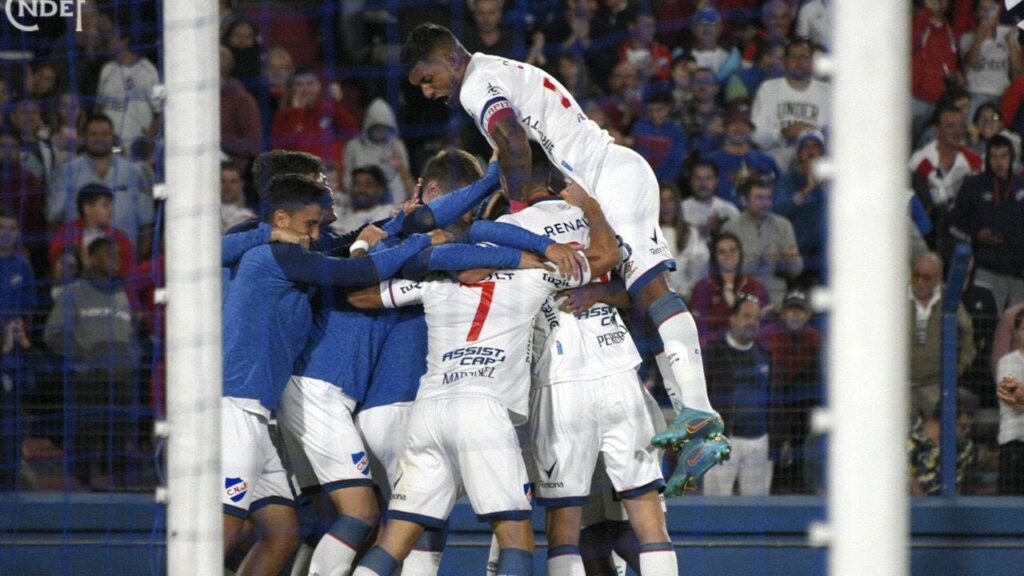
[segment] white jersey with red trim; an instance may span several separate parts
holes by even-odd
[[[596,380],[609,375],[632,369],[641,363],[641,358],[631,337],[615,308],[601,302],[575,315],[560,311],[554,300],[548,299],[535,319],[533,343],[536,356],[533,367],[533,386],[538,387],[570,381]],[[504,222],[515,224],[534,233],[546,236],[559,243],[577,242],[582,245],[589,245],[589,227],[580,209],[572,206],[560,199],[553,198],[532,204],[528,209],[500,218]]]
[[[492,147],[497,148],[488,131],[495,121],[505,115],[513,112],[532,140],[540,144],[553,164],[567,177],[577,182],[593,196],[607,147],[613,142],[612,137],[589,118],[567,89],[545,71],[525,63],[475,52],[468,65],[459,95],[460,102]]]
[[[558,290],[581,286],[590,280],[589,265],[581,255],[578,259],[581,277],[573,281],[566,280],[556,273],[538,269],[497,271],[477,283],[463,284],[447,280],[418,282],[394,280],[381,284],[381,295],[385,308],[423,303],[428,330],[427,372],[421,379],[417,400],[453,395],[492,397],[508,409],[515,424],[524,423],[527,417],[531,359],[531,329],[534,318],[543,303]]]

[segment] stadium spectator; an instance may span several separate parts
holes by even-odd
[[[643,111],[643,83],[638,70],[635,66],[627,61],[621,61],[614,65],[608,80],[608,93],[601,103],[601,108],[610,123],[618,131],[625,134],[629,133],[633,124]]]
[[[996,397],[996,388],[992,386],[994,375],[990,362],[996,330],[1000,317],[997,312],[995,298],[989,287],[976,281],[976,261],[974,255],[970,258],[964,290],[961,296],[961,303],[971,318],[976,354],[974,360],[962,378],[961,385],[977,396],[981,408],[995,408],[997,404]]]
[[[22,164],[20,139],[16,133],[0,130],[0,206],[4,207],[20,221],[22,245],[28,249],[33,268],[39,276],[45,275],[47,268],[45,255],[48,232],[45,216],[46,212],[46,194],[41,182],[33,173],[25,169]]]
[[[756,129],[752,139],[760,148],[774,157],[779,166],[788,166],[795,150],[796,139],[809,128],[825,131],[830,121],[831,85],[812,77],[812,63],[815,47],[807,39],[797,39],[786,45],[784,53],[785,77],[767,80],[762,83],[753,102],[752,118]]]
[[[637,11],[630,13],[627,28],[629,35],[618,47],[618,60],[629,62],[635,66],[644,85],[653,82],[666,82],[669,78],[671,63],[671,50],[655,40],[655,21],[651,12]]]
[[[238,16],[228,23],[221,39],[221,44],[227,47],[231,53],[233,58],[232,76],[241,82],[254,97],[258,99],[260,92],[260,80],[262,68],[263,47],[261,43],[259,30],[254,22],[244,16]]]
[[[944,105],[936,109],[934,121],[936,132],[936,139],[912,153],[908,166],[912,173],[912,182],[915,193],[937,228],[941,229],[943,220],[950,203],[954,200],[963,180],[967,175],[979,172],[982,168],[982,159],[964,144],[964,115],[960,110],[950,105]]]
[[[28,319],[37,305],[36,278],[29,262],[19,250],[20,240],[19,220],[17,215],[8,211],[4,206],[0,205],[0,318],[8,319],[18,317]]]
[[[794,9],[792,5],[783,0],[769,0],[762,5],[760,15],[760,28],[752,39],[743,46],[743,59],[746,64],[753,66],[757,64],[757,50],[759,45],[773,45],[784,46],[789,43],[792,37],[794,14]]]
[[[84,253],[87,246],[96,238],[108,238],[116,243],[118,250],[118,277],[127,278],[133,268],[135,260],[135,252],[133,244],[123,231],[113,227],[113,194],[110,189],[98,184],[86,184],[79,192],[77,198],[78,218],[70,222],[62,223],[53,234],[48,253],[51,266],[70,250],[78,250]]]
[[[267,105],[269,116],[264,124],[269,124],[277,110],[287,102],[287,96],[292,76],[295,71],[295,65],[291,55],[286,49],[279,47],[272,47],[268,51],[263,70],[263,83],[267,91],[268,100]]]
[[[78,191],[88,184],[100,184],[111,190],[114,195],[112,225],[126,233],[141,254],[148,254],[151,247],[154,212],[152,192],[138,167],[128,160],[114,153],[115,137],[111,120],[104,115],[90,117],[86,123],[83,135],[84,152],[67,164],[58,168],[48,194],[47,219],[54,226],[73,217],[72,206],[76,205]]]
[[[1000,453],[998,492],[1004,495],[1024,495],[1024,306],[1013,315],[1012,326],[1016,347],[999,359],[996,377],[1000,416],[998,438]]]
[[[1011,141],[1000,135],[995,135],[987,141],[985,169],[979,174],[967,176],[961,186],[949,218],[952,233],[957,237],[972,244],[976,266],[975,275],[977,282],[990,288],[994,295],[998,314],[1013,304],[1024,300],[1024,200],[1020,192],[1024,187],[1024,179],[1012,173],[1014,153]]]
[[[796,37],[806,37],[823,50],[827,52],[831,51],[832,45],[832,12],[834,8],[832,4],[826,0],[808,0],[800,5],[796,18],[795,33]]]
[[[806,445],[809,431],[809,419],[812,408],[820,404],[823,390],[823,376],[820,357],[823,352],[822,334],[810,323],[812,312],[807,292],[795,290],[789,292],[783,300],[779,320],[766,326],[758,337],[758,341],[771,353],[771,367],[776,428],[772,438],[772,453],[776,454],[773,493],[808,493],[805,462],[809,451]]]
[[[769,40],[755,39],[752,65],[748,67],[742,67],[731,76],[725,86],[725,97],[727,101],[742,99],[753,100],[761,84],[766,80],[781,78],[785,72],[783,65],[784,44],[773,42]]]
[[[599,0],[566,0],[564,10],[560,14],[556,14],[544,28],[545,44],[560,53],[570,53],[583,57],[592,57],[588,53],[591,43],[590,33],[592,19],[598,10]]]
[[[19,317],[6,318],[0,315],[0,492],[15,490],[19,488],[19,472],[22,450],[22,442],[25,427],[21,420],[24,407],[22,396],[35,388],[35,371],[40,365],[39,352],[32,347],[24,320]]]
[[[692,99],[689,103],[689,107],[682,111],[682,122],[691,139],[707,135],[716,118],[720,119],[725,113],[718,99],[720,88],[713,71],[707,68],[699,68],[691,74]]]
[[[377,98],[369,105],[364,119],[360,136],[349,141],[344,147],[344,165],[346,170],[343,189],[347,190],[351,187],[355,169],[372,165],[380,169],[385,178],[385,198],[387,203],[400,204],[411,196],[415,187],[415,181],[410,172],[410,164],[408,151],[404,142],[399,135],[398,126],[393,110],[384,99]]]
[[[725,135],[721,148],[708,154],[707,159],[717,166],[719,177],[716,196],[740,206],[738,191],[747,179],[758,177],[773,180],[781,176],[781,170],[773,157],[755,148],[750,138],[756,127],[751,118],[751,109],[748,102],[740,100],[730,104],[724,121]]]
[[[115,29],[111,37],[111,46],[115,57],[104,65],[101,71],[97,91],[97,109],[113,121],[115,133],[123,150],[129,150],[136,138],[157,134],[160,121],[160,110],[154,99],[153,89],[160,83],[159,73],[153,63],[133,51],[128,33]]]
[[[998,362],[1004,355],[1015,349],[1018,343],[1014,336],[1014,319],[1017,313],[1024,309],[1024,300],[1006,309],[999,318],[995,333],[993,337],[992,346],[992,352],[989,359],[991,370],[995,373]]]
[[[660,89],[652,91],[646,99],[646,114],[634,123],[631,133],[633,148],[647,160],[659,181],[676,183],[680,178],[687,153],[687,140],[685,131],[679,123],[670,118],[671,98],[667,91]]]
[[[1006,137],[1013,144],[1014,160],[1012,170],[1014,174],[1021,174],[1022,159],[1021,136],[1006,128],[998,107],[995,103],[990,102],[981,105],[976,110],[973,117],[973,123],[968,129],[968,147],[985,160],[985,151],[988,140],[997,134]]]
[[[592,41],[588,48],[589,54],[588,63],[591,68],[592,77],[598,80],[609,93],[613,92],[611,85],[612,68],[618,62],[617,53],[618,46],[628,37],[628,26],[637,8],[630,0],[601,0],[600,4],[590,20],[590,37]]]
[[[113,27],[110,18],[99,11],[94,3],[83,2],[80,6],[81,16],[77,27],[69,28],[66,33],[55,40],[49,59],[59,67],[59,86],[63,89],[73,89],[80,95],[88,98],[96,95],[101,70],[110,56],[110,33]]]
[[[84,125],[87,118],[87,112],[79,96],[75,93],[65,92],[58,97],[56,106],[50,124],[51,143],[54,153],[54,166],[60,166],[64,165],[79,152],[80,136],[84,131]]]
[[[569,51],[562,51],[555,59],[553,74],[577,100],[585,109],[590,103],[600,101],[604,94],[598,86],[591,80],[587,66],[584,60],[579,54]]]
[[[98,237],[87,246],[84,270],[80,278],[65,288],[50,314],[45,327],[44,340],[52,351],[65,357],[73,367],[71,397],[66,400],[71,411],[68,425],[72,426],[70,451],[74,462],[74,476],[84,486],[92,486],[94,465],[99,465],[103,474],[110,474],[113,486],[123,486],[126,480],[126,451],[131,436],[128,426],[132,421],[126,412],[137,407],[138,395],[136,372],[140,365],[141,349],[136,337],[131,304],[118,272],[119,260],[117,244],[111,239]]]
[[[677,186],[670,182],[660,182],[660,201],[659,224],[667,245],[671,247],[675,258],[676,266],[669,276],[669,283],[676,292],[688,299],[695,283],[707,275],[710,253],[707,245],[700,236],[698,229],[683,219],[681,194]]]
[[[690,169],[689,185],[692,195],[682,201],[682,217],[687,223],[695,228],[704,243],[708,243],[718,232],[722,224],[731,218],[738,216],[739,212],[735,205],[719,197],[715,193],[718,186],[718,168],[714,163],[708,160],[697,160]]]
[[[996,0],[977,0],[974,4],[974,12],[977,25],[975,30],[962,34],[959,39],[959,47],[966,78],[966,86],[971,96],[971,107],[968,116],[972,116],[981,104],[997,102],[1012,80],[1022,72],[1021,49],[1016,37],[1018,31],[1015,27],[1000,24],[1001,3]]]
[[[755,339],[760,323],[761,303],[757,296],[740,292],[730,310],[728,332],[707,345],[704,355],[709,394],[726,424],[726,431],[732,442],[732,453],[729,460],[708,471],[704,479],[704,494],[710,496],[730,496],[738,486],[738,494],[746,496],[763,496],[769,494],[773,472],[769,449],[772,424],[772,386],[771,355]]]
[[[805,133],[798,140],[794,164],[776,184],[774,206],[776,212],[790,221],[793,226],[799,251],[807,263],[808,272],[819,278],[826,265],[825,256],[827,216],[827,198],[823,183],[819,182],[813,172],[813,163],[825,153],[825,139],[821,132],[814,130]]]
[[[256,213],[245,204],[244,182],[241,172],[234,163],[222,162],[220,170],[221,192],[221,206],[220,210],[221,232],[224,233],[231,228],[256,217]]]
[[[360,124],[352,109],[342,101],[343,97],[341,86],[333,82],[329,88],[329,95],[325,97],[321,80],[312,70],[299,70],[293,75],[289,102],[276,113],[271,130],[271,140],[274,148],[307,152],[343,166],[343,152],[345,143],[360,132]]]
[[[394,203],[386,203],[387,191],[387,181],[382,170],[375,165],[367,165],[356,168],[352,173],[352,183],[347,192],[349,209],[332,224],[332,228],[339,233],[343,233],[355,230],[369,223],[388,218],[395,207]]]
[[[946,15],[949,0],[929,0],[914,12],[912,22],[911,78],[912,88],[912,142],[917,142],[933,113],[936,104],[949,83],[961,84],[963,80],[960,70],[959,56],[954,32],[947,20]]]
[[[30,100],[21,100],[15,104],[10,116],[11,123],[19,135],[22,146],[22,164],[40,180],[47,183],[52,181],[55,164],[55,155],[52,145],[46,137],[48,130],[43,122],[42,109],[38,102]]]
[[[708,68],[714,72],[716,82],[722,84],[735,72],[741,67],[741,57],[737,48],[731,46],[728,50],[720,45],[722,33],[722,19],[718,11],[711,7],[706,7],[696,12],[691,24],[694,44],[690,51],[699,68]]]
[[[40,61],[29,62],[26,70],[25,87],[25,94],[28,99],[35,100],[50,106],[57,93],[57,71],[53,62],[44,60]]]
[[[744,252],[742,269],[745,273],[756,277],[768,290],[772,303],[780,303],[789,284],[803,272],[804,262],[798,247],[792,225],[789,220],[772,211],[773,195],[771,184],[766,180],[754,177],[741,184],[740,193],[743,209],[738,217],[731,219],[723,225],[722,230],[734,234],[740,239]]]
[[[219,72],[220,76],[220,120],[221,150],[230,157],[232,163],[243,173],[251,162],[253,157],[262,150],[263,138],[260,110],[256,101],[239,81],[231,77],[231,71],[233,67],[233,57],[231,51],[222,46],[219,50],[220,58]]]
[[[521,60],[526,52],[523,39],[516,26],[502,26],[503,12],[505,5],[505,0],[470,0],[467,4],[469,5],[472,22],[467,28],[463,36],[466,48],[470,53],[481,52]]]
[[[695,3],[688,0],[665,0],[655,3],[655,17],[657,24],[657,32],[655,37],[657,41],[671,48],[686,46],[690,40],[689,33],[689,24],[696,9]]]
[[[915,422],[911,430],[907,448],[910,467],[910,490],[912,495],[921,495],[932,496],[941,494],[943,487],[940,468],[941,456],[941,430],[942,412],[941,405],[936,405],[926,414]],[[956,416],[956,494],[969,494],[971,477],[979,464],[979,452],[971,435],[977,401],[969,392],[958,390]]]
[[[743,257],[743,248],[738,238],[731,233],[721,233],[714,238],[711,247],[711,264],[708,276],[698,281],[694,286],[689,302],[689,306],[696,320],[701,336],[702,344],[718,338],[728,329],[731,310],[743,294],[755,295],[762,306],[762,314],[766,313],[770,308],[767,290],[757,279],[742,273],[740,267]]]
[[[908,326],[908,340],[910,344],[910,385],[911,389],[910,422],[920,417],[927,417],[940,400],[941,370],[941,360],[943,293],[943,266],[941,258],[933,252],[928,252],[915,258],[912,272],[909,299],[910,310]],[[975,352],[971,319],[960,303],[957,312],[958,352],[956,377],[961,377],[974,360]]]

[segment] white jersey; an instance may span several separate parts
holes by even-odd
[[[531,65],[500,57],[475,53],[468,64],[459,97],[462,105],[492,147],[497,148],[488,131],[495,120],[513,111],[530,138],[542,146],[551,162],[567,177],[577,182],[593,195],[607,149],[614,139],[587,116],[566,88],[549,74]]]
[[[101,106],[103,111],[113,122],[115,133],[121,140],[120,145],[127,151],[133,141],[147,132],[154,118],[154,108],[152,104],[152,91],[159,82],[159,74],[155,66],[146,58],[141,58],[127,67],[115,61],[108,62],[101,70],[97,91],[97,101]]]
[[[587,310],[575,315],[560,311],[552,299],[548,299],[535,319],[533,341],[536,357],[533,368],[533,386],[537,387],[570,381],[594,380],[612,374],[635,368],[641,361],[631,336],[621,320],[615,308],[606,304],[596,304]],[[589,245],[589,226],[580,210],[557,198],[534,203],[529,209],[501,217],[501,221],[517,225],[536,234],[547,236],[556,242]]]
[[[524,423],[527,417],[531,359],[531,328],[534,316],[550,295],[560,290],[578,287],[590,281],[589,265],[582,255],[578,258],[581,278],[570,282],[555,273],[540,269],[499,271],[474,284],[462,284],[447,280],[419,282],[394,280],[381,284],[384,307],[393,307],[423,303],[428,329],[427,373],[421,378],[417,400],[453,396],[483,396],[496,399],[509,411],[515,424]]]

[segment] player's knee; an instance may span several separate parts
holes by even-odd
[[[646,310],[649,318],[655,326],[659,326],[672,317],[689,312],[684,300],[678,293],[672,292],[666,292],[651,303]]]
[[[376,496],[371,488],[358,487],[332,492],[332,498],[340,513],[353,518],[371,526],[376,525],[379,521],[380,510]]]

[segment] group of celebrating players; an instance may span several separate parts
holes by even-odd
[[[224,237],[224,390],[222,404],[225,556],[241,556],[237,574],[278,574],[291,559],[293,575],[437,575],[448,517],[459,495],[466,494],[477,517],[493,526],[491,575],[532,575],[534,540],[530,517],[533,498],[547,510],[547,573],[553,575],[614,574],[612,548],[643,576],[678,574],[660,493],[673,495],[697,488],[704,473],[730,454],[722,422],[708,402],[696,327],[681,297],[669,289],[664,276],[673,261],[657,223],[658,184],[647,162],[635,152],[613,144],[557,81],[531,65],[478,53],[470,55],[446,27],[426,23],[413,30],[401,53],[411,81],[430,98],[461,103],[496,152],[485,174],[467,152],[443,151],[426,163],[417,199],[389,219],[340,236],[330,232],[332,204],[319,159],[304,153],[276,151],[260,155],[253,170],[261,191],[261,219],[234,228]],[[643,310],[657,362],[677,416],[668,428],[635,373],[641,357],[616,309],[630,306]],[[322,530],[314,530],[302,545],[291,479],[318,514]],[[660,465],[663,448],[679,448],[679,466],[665,486]],[[558,196],[549,191],[561,175],[569,184]]]

